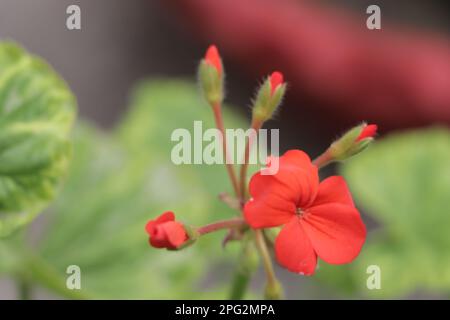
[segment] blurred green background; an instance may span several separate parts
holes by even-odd
[[[154,250],[148,246],[144,227],[147,220],[166,210],[173,210],[183,220],[199,225],[234,214],[216,198],[221,191],[231,191],[225,171],[221,166],[175,166],[170,160],[170,135],[174,128],[192,128],[193,120],[203,120],[208,127],[213,125],[210,109],[201,99],[194,77],[197,64],[206,46],[184,31],[178,21],[156,1],[137,1],[132,7],[123,1],[80,1],[87,27],[78,33],[65,29],[65,9],[70,1],[6,1],[0,3],[0,36],[17,42],[31,52],[44,58],[69,85],[70,90],[47,65],[12,45],[2,44],[0,50],[0,204],[0,220],[5,237],[0,240],[0,299],[13,299],[26,292],[32,298],[107,298],[168,299],[227,298],[231,279],[237,260],[238,246],[233,244],[222,250],[220,243],[224,234],[208,235],[192,248],[177,253]],[[361,254],[351,265],[330,267],[321,261],[315,277],[301,277],[277,267],[289,299],[343,298],[448,298],[450,291],[450,211],[450,133],[447,127],[431,126],[382,132],[381,139],[367,151],[341,166],[329,168],[323,172],[323,177],[336,171],[345,176],[370,232]],[[342,124],[322,130],[317,118],[306,111],[304,117],[294,117],[290,110],[298,107],[288,99],[279,117],[268,126],[281,128],[281,149],[301,148],[316,156],[335,137]],[[225,60],[230,105],[225,108],[225,122],[228,127],[246,127],[249,99],[256,83],[235,64]],[[69,265],[79,265],[82,271],[82,290],[66,290],[66,270]],[[370,265],[379,265],[381,272],[381,290],[369,290],[366,285]],[[264,282],[263,270],[258,270],[252,280],[247,298],[258,298]],[[72,91],[78,102],[78,119],[72,127],[76,112]],[[43,211],[28,228],[19,228]],[[13,21],[10,16],[22,16],[21,21]]]

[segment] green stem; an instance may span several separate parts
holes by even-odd
[[[45,260],[38,256],[34,255],[30,253],[26,265],[31,277],[33,278],[33,280],[45,287],[62,296],[71,299],[89,299],[89,295],[84,292],[87,290],[69,290],[66,286],[66,279],[64,275],[60,273],[49,264]]]
[[[31,286],[28,280],[24,279],[19,279],[15,282],[17,283],[18,293],[18,297],[22,300],[30,300],[31,298]]]
[[[255,231],[254,229],[255,235],[255,239],[258,250],[263,261],[263,264],[266,275],[268,285],[271,286],[275,285],[278,282],[275,275],[271,258],[261,229],[256,229]]]
[[[258,267],[259,263],[259,259],[258,255],[253,238],[253,234],[249,232],[244,237],[242,240],[242,246],[241,251],[238,262],[233,278],[232,285],[230,293],[230,299],[237,300],[243,299],[248,288],[250,281],[251,277]]]
[[[234,274],[230,295],[230,299],[233,300],[242,300],[244,297],[248,287],[250,281],[250,277],[251,275],[241,270],[236,270],[235,274]]]
[[[259,251],[260,255],[263,260],[263,264],[266,274],[266,284],[264,292],[264,298],[271,300],[277,300],[283,298],[283,289],[281,283],[277,279],[275,275],[273,267],[271,258],[264,238],[263,231],[259,229],[255,230],[255,235],[256,245]]]

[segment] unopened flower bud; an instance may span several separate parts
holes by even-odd
[[[178,247],[171,250],[179,250],[183,249],[192,245],[197,241],[200,236],[200,235],[196,228],[186,224],[183,225],[183,226],[188,238],[187,239],[187,240]]]
[[[175,220],[175,216],[173,212],[167,211],[155,219],[148,221],[145,228],[149,236],[149,241],[150,245],[156,248],[165,248],[170,250],[174,250],[179,248],[187,242],[189,238],[186,228],[183,224]]]
[[[364,123],[358,126],[357,126],[350,130],[341,137],[330,146],[329,153],[330,158],[337,161],[344,160],[350,157],[359,153],[368,147],[368,145],[372,142],[377,131],[377,125],[372,124],[368,125]]]
[[[253,121],[264,122],[272,118],[273,114],[281,103],[283,97],[286,89],[286,85],[283,80],[283,75],[279,72],[275,71],[266,79],[260,88],[258,92],[254,103],[253,112]]]
[[[212,45],[208,48],[204,58],[201,62],[199,68],[199,77],[204,95],[209,104],[214,105],[222,102],[224,89],[223,88],[224,79],[222,61],[216,46]]]

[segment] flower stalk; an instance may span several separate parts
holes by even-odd
[[[222,146],[223,153],[225,160],[225,166],[233,188],[235,195],[238,197],[240,193],[239,185],[236,174],[229,155],[225,131],[222,114],[221,109],[221,103],[215,103],[212,107],[215,121],[217,129],[220,131]]]
[[[263,231],[260,229],[254,229],[255,238],[255,242],[261,258],[263,262],[263,266],[266,274],[266,279],[265,298],[271,300],[278,299],[282,299],[282,290],[280,284],[275,275],[273,267],[272,260],[270,255],[264,238]]]
[[[247,224],[243,218],[234,218],[232,219],[219,221],[214,223],[209,224],[199,228],[196,230],[200,236],[213,232],[224,229],[228,229],[235,228],[239,229],[246,228]]]
[[[257,134],[265,122],[271,119],[279,106],[284,96],[286,89],[286,84],[284,81],[283,74],[275,70],[270,76],[269,75],[259,89],[255,99],[252,114],[252,120],[250,128]],[[246,178],[250,153],[253,145],[254,135],[250,135],[250,136],[246,143],[244,154],[244,160],[240,172],[240,197],[242,205],[246,201],[247,195],[247,180]]]
[[[240,195],[239,195],[242,205],[245,201],[247,196],[247,173],[249,162],[249,158],[251,150],[253,146],[254,140],[254,135],[250,135],[248,140],[246,142],[244,154],[244,160],[240,170]],[[254,118],[252,121],[251,128],[257,135],[263,124],[263,121]]]
[[[259,256],[254,244],[252,233],[246,233],[241,242],[242,246],[241,250],[236,267],[231,288],[230,295],[230,299],[236,300],[244,298],[244,296],[251,278],[251,277],[256,270],[259,264]]]
[[[319,168],[321,168],[333,162],[346,160],[351,157],[365,150],[373,141],[378,129],[377,125],[362,123],[348,131],[337,140],[331,144],[327,150],[312,162]]]
[[[329,164],[333,161],[333,159],[329,151],[329,149],[327,149],[327,150],[315,159],[314,159],[312,163],[318,167],[319,169],[324,167]]]

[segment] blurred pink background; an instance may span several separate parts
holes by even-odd
[[[171,0],[171,8],[197,36],[207,42],[216,43],[226,55],[247,72],[260,77],[274,69],[282,70],[290,84],[289,95],[298,102],[295,113],[301,118],[302,109],[309,105],[316,110],[318,116],[331,117],[350,123],[364,119],[377,123],[385,129],[424,125],[436,122],[450,124],[450,44],[447,36],[415,27],[400,26],[384,18],[385,11],[381,8],[382,30],[370,30],[366,28],[366,20],[369,15],[364,10],[353,12],[339,8],[317,4],[317,1],[281,0],[276,1],[260,0]],[[305,100],[310,102],[304,105],[299,102]]]

